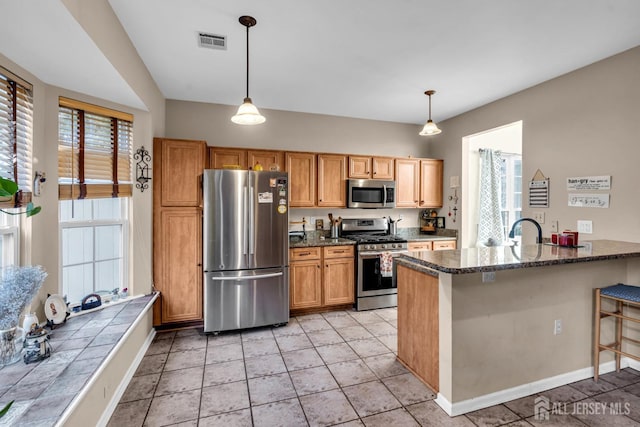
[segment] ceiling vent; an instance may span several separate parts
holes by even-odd
[[[202,32],[198,32],[198,46],[200,47],[214,49],[226,50],[227,44],[226,36],[224,36]]]

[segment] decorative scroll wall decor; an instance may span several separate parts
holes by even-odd
[[[151,159],[149,152],[142,145],[134,154],[134,160],[138,161],[136,162],[136,188],[140,189],[142,193],[146,189],[148,189],[148,181],[152,180],[149,176],[149,166]]]

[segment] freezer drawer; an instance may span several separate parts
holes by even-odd
[[[287,323],[289,319],[289,274],[288,267],[279,268],[243,271],[236,271],[214,272],[204,274],[204,332],[215,332]]]

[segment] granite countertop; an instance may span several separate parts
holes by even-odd
[[[506,246],[473,248],[442,251],[412,252],[401,255],[394,260],[399,264],[419,269],[421,267],[451,274],[462,274],[565,264],[572,263],[640,257],[640,244],[636,243],[608,240],[596,240],[579,243],[582,247],[573,248],[546,244],[539,244],[510,247]]]
[[[355,241],[343,238],[330,238],[322,236],[312,233],[308,234],[306,239],[302,239],[297,237],[290,237],[289,248],[301,248],[306,247],[325,246],[352,245],[356,245]]]
[[[428,241],[445,240],[443,241],[457,240],[457,230],[451,229],[438,229],[432,234],[421,233],[419,227],[413,227],[411,228],[398,228],[398,235],[405,238],[409,241]]]

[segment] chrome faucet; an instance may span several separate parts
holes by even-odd
[[[515,228],[520,222],[527,221],[532,223],[537,227],[538,235],[536,239],[536,243],[542,243],[542,230],[540,225],[538,222],[531,218],[522,218],[516,221],[515,221],[508,235],[510,239],[513,239],[515,235]]]

